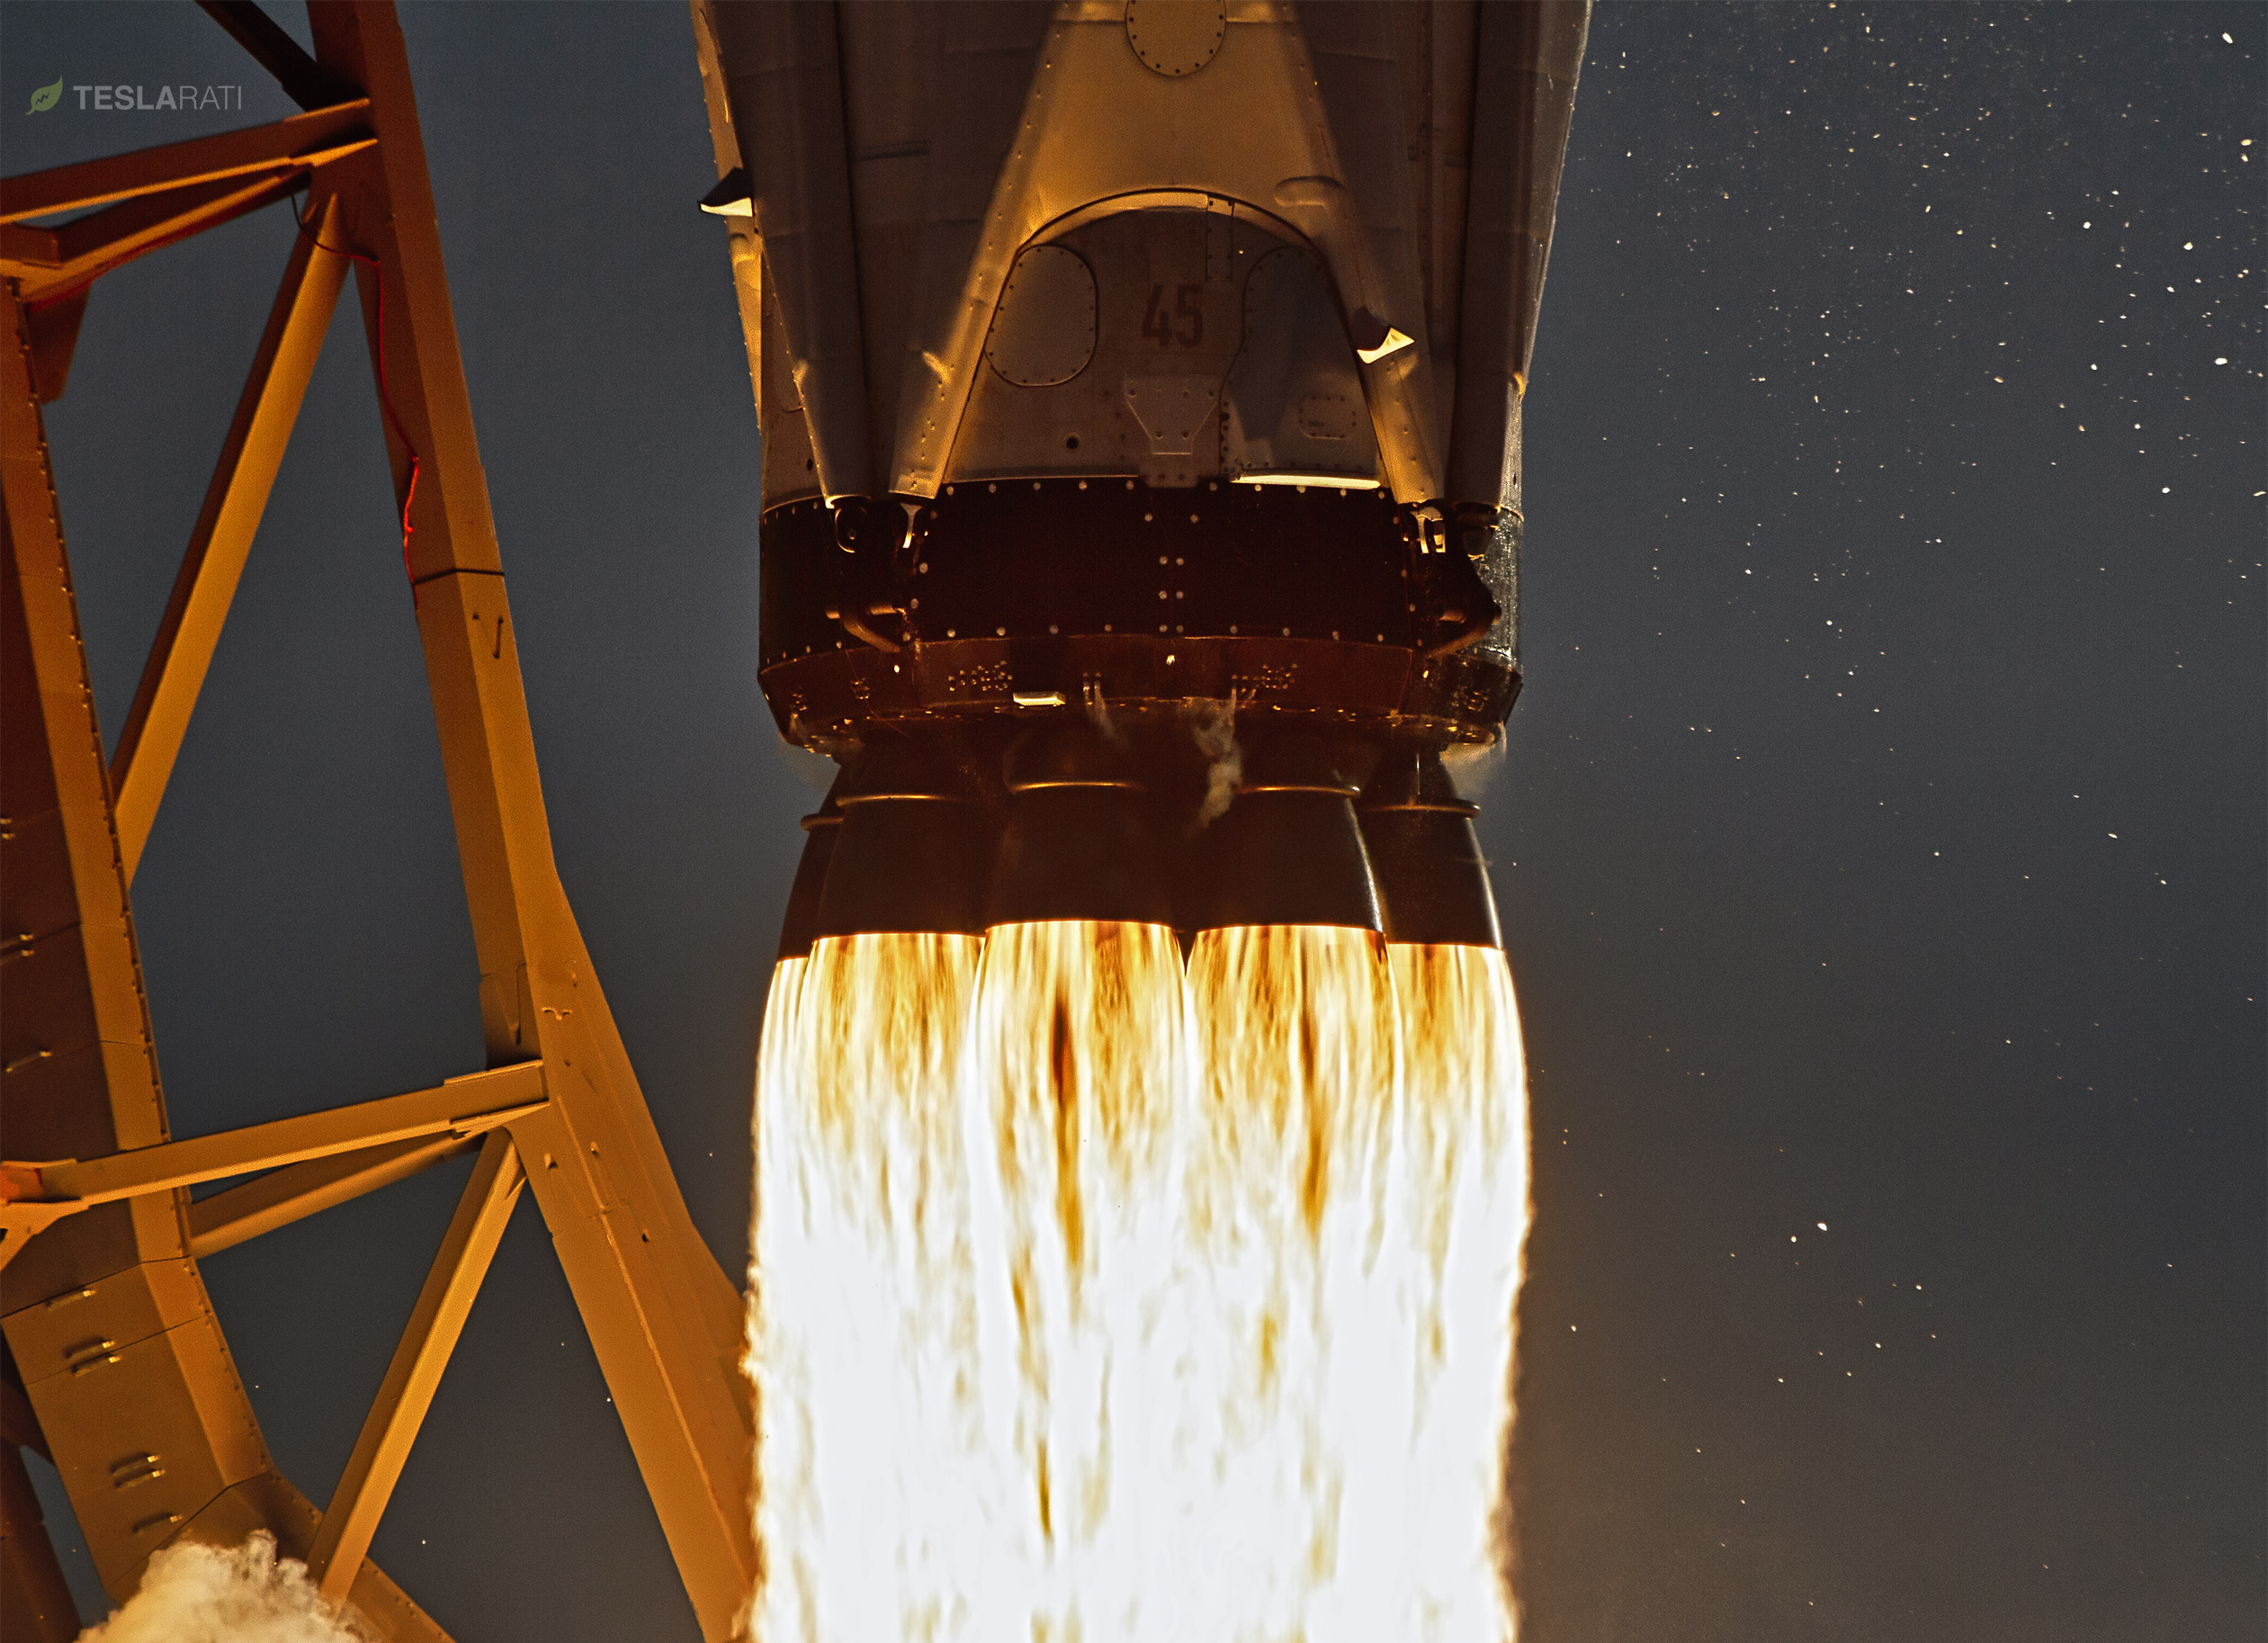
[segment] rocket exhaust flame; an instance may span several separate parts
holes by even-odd
[[[1176,1569],[1189,1569],[1205,1504],[1194,1472],[1205,1459],[1205,1375],[1191,1365],[1206,1333],[1194,1292],[1202,1252],[1191,1247],[1183,1186],[1197,1115],[1190,1076],[1191,1040],[1179,946],[1164,924],[1060,922],[1000,926],[989,934],[964,1078],[973,1142],[980,1337],[994,1440],[1012,1469],[1008,1541],[1016,1636],[1096,1639],[1161,1635],[1201,1616],[1174,1587]]]
[[[1244,1414],[1260,1426],[1276,1494],[1260,1522],[1286,1603],[1221,1635],[1340,1639],[1501,1639],[1511,1628],[1494,1531],[1502,1489],[1519,1252],[1527,1218],[1524,1079],[1510,976],[1501,952],[1472,947],[1389,947],[1367,931],[1270,927],[1206,932],[1190,957],[1217,1173],[1239,1228],[1215,1240],[1215,1258],[1244,1281],[1224,1330],[1246,1375]]]
[[[766,1008],[757,1091],[755,1258],[749,1293],[749,1360],[760,1423],[755,1529],[762,1559],[753,1630],[761,1639],[939,1639],[972,1635],[970,1602],[991,1584],[985,1532],[997,1513],[999,1466],[985,1438],[972,1326],[977,1277],[968,1238],[969,1186],[953,1077],[982,947],[976,937],[893,934],[820,938],[806,958],[779,964]]]
[[[1324,927],[1233,928],[1203,932],[1185,968],[1165,925],[1069,921],[1001,925],[986,937],[873,935],[824,938],[778,967],[766,1015],[757,1102],[757,1199],[749,1360],[759,1390],[757,1526],[766,1568],[751,1618],[761,1639],[1282,1639],[1494,1643],[1512,1630],[1500,1540],[1515,1292],[1528,1212],[1525,1098],[1517,1017],[1503,955],[1483,947],[1389,947],[1371,931]]]
[[[1511,1637],[1519,1614],[1511,1580],[1511,1518],[1505,1482],[1511,1424],[1518,1296],[1531,1214],[1530,1139],[1523,1044],[1512,978],[1503,953],[1491,947],[1389,944],[1385,948],[1402,1026],[1406,1118],[1398,1155],[1412,1186],[1406,1234],[1417,1256],[1418,1380],[1425,1387],[1408,1462],[1405,1532],[1419,1567],[1420,1596],[1448,1617],[1436,1635],[1445,1638]]]

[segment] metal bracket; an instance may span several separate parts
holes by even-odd
[[[1494,509],[1478,510],[1430,502],[1406,514],[1403,538],[1407,552],[1412,639],[1429,656],[1442,656],[1466,648],[1484,635],[1501,617],[1503,611],[1480,576],[1475,553],[1467,543],[1476,538],[1484,543],[1493,522]],[[1480,511],[1489,515],[1484,521],[1474,516]]]
[[[892,654],[916,642],[910,587],[935,511],[915,498],[846,497],[832,503],[834,541],[844,558],[836,559],[834,604],[828,613],[855,637],[876,650]]]

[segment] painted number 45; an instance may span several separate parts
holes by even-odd
[[[1189,283],[1175,287],[1174,307],[1170,313],[1166,307],[1166,286],[1153,285],[1141,334],[1154,340],[1161,349],[1171,346],[1197,347],[1204,338],[1204,318],[1201,304],[1202,284]]]

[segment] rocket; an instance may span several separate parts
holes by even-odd
[[[1443,753],[1494,741],[1518,693],[1522,406],[1588,11],[1587,0],[1388,4],[1381,0],[992,0],[960,4],[695,0],[695,24],[721,182],[701,204],[724,220],[761,431],[759,680],[781,734],[845,766],[809,841],[782,948],[865,930],[978,930],[1011,917],[1134,918],[1193,930],[1233,923],[1349,923],[1402,940],[1498,943],[1484,866]]]

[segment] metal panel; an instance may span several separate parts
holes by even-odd
[[[28,1386],[50,1375],[90,1363],[105,1351],[148,1339],[194,1317],[206,1305],[198,1275],[189,1261],[153,1261],[104,1277],[14,1315],[8,1327],[9,1347]]]
[[[1244,293],[1244,340],[1226,387],[1222,433],[1224,473],[1248,482],[1340,482],[1367,486],[1377,483],[1378,453],[1356,360],[1333,301],[1328,276],[1308,252],[1286,245],[1265,255],[1250,272]]]
[[[98,1572],[114,1598],[131,1593],[147,1557],[174,1539],[177,1530],[226,1488],[272,1468],[219,1329],[210,1312],[202,1310],[174,1328],[102,1351],[93,1348],[110,1337],[90,1333],[88,1349],[64,1369],[27,1383]]]
[[[979,373],[951,460],[954,481],[1080,475],[1139,476],[1154,485],[1185,487],[1222,473],[1215,410],[1243,334],[1243,274],[1280,240],[1249,220],[1235,220],[1227,202],[1192,194],[1170,197],[1171,203],[1074,222],[1022,254],[1015,278],[1044,254],[1074,262],[1089,283],[1053,322],[1064,335],[1053,346],[1080,355],[1080,367],[1054,382],[1017,383],[1000,361],[1038,349],[1003,334],[1031,320],[1014,301],[1004,303],[984,344],[991,364]],[[1233,246],[1219,257],[1221,278],[1210,278],[1215,235]]]
[[[926,227],[897,415],[892,489],[933,496],[944,480],[1018,465],[986,459],[981,471],[961,469],[954,442],[968,435],[988,449],[999,443],[982,429],[968,430],[970,394],[983,391],[976,367],[1014,258],[1036,238],[1061,238],[1071,213],[1130,207],[1163,189],[1287,220],[1329,267],[1342,308],[1366,311],[1421,341],[1426,330],[1421,281],[1407,232],[1384,229],[1385,259],[1361,214],[1370,208],[1345,184],[1331,124],[1315,101],[1314,83],[1331,64],[1312,64],[1300,32],[1272,13],[1231,9],[1219,50],[1197,70],[1174,76],[1148,69],[1127,44],[1124,13],[1065,8],[1037,39],[1031,13],[1008,12],[990,31],[964,7],[934,72],[939,108],[930,165],[931,217]],[[1438,414],[1429,404],[1430,364],[1422,346],[1389,354],[1364,370],[1379,444],[1397,497],[1426,501],[1439,495]],[[1389,217],[1403,184],[1391,159],[1367,185]],[[1022,110],[1020,124],[1002,119],[1003,103]],[[983,106],[963,109],[956,100],[982,95]],[[1113,471],[1107,460],[1082,471]]]
[[[92,705],[22,309],[10,292],[0,292],[0,471],[7,561],[0,589],[0,661],[8,703],[0,783],[8,911],[27,921],[10,930],[0,1002],[0,1039],[8,1048],[0,1081],[10,1129],[92,1153],[161,1142],[166,1134]],[[170,1204],[151,1204],[54,1233],[40,1274],[27,1268],[0,1275],[0,1311],[43,1296],[42,1275],[59,1287],[100,1277],[143,1257],[180,1253],[178,1218]],[[13,1267],[13,1236],[0,1250]]]
[[[804,410],[796,390],[782,327],[778,292],[767,283],[761,290],[759,328],[761,336],[757,388],[761,428],[762,459],[761,501],[765,508],[787,501],[818,498],[820,494],[816,461]]]
[[[869,435],[865,358],[857,292],[858,268],[846,148],[834,6],[721,4],[712,13],[730,107],[755,198],[756,221],[773,282],[781,293],[786,341],[824,495],[870,495],[874,488],[874,457]]]
[[[763,355],[762,245],[752,217],[728,219],[731,268],[756,402],[761,406]],[[718,176],[722,180],[740,166],[740,149],[714,41],[713,24],[707,0],[689,0],[705,107],[713,139],[713,152]]]
[[[858,294],[865,342],[870,427],[885,472],[899,415],[908,329],[916,308],[923,234],[930,211],[941,95],[948,107],[957,107],[963,93],[939,85],[938,58],[964,18],[962,6],[938,6],[934,0],[861,0],[836,10],[852,195],[856,208]]]
[[[1066,382],[1083,370],[1093,355],[1097,337],[1097,290],[1094,275],[1082,257],[1066,247],[1044,244],[1025,250],[1013,268],[986,345],[986,360],[1003,381],[1018,387],[1046,387]]]
[[[1447,435],[1437,382],[1422,259],[1429,237],[1416,211],[1406,157],[1414,145],[1412,118],[1402,96],[1393,8],[1381,4],[1338,4],[1302,7],[1298,35],[1304,48],[1313,94],[1299,105],[1329,131],[1316,145],[1326,158],[1318,169],[1344,186],[1321,191],[1296,221],[1326,250],[1348,310],[1361,309],[1409,337],[1412,344],[1363,364],[1383,462],[1396,498],[1410,504],[1441,499]]]
[[[94,1040],[127,1049],[130,1082],[108,1089],[109,1121],[89,1124],[90,1152],[153,1144],[165,1138],[165,1125],[101,754],[42,426],[33,394],[22,310],[10,294],[0,301],[7,334],[0,337],[0,485],[4,483],[9,556],[8,625],[18,659],[11,667],[13,694],[8,813],[29,823],[40,813],[16,808],[15,789],[54,806],[56,855],[38,865],[49,887],[49,908],[69,906],[73,925],[19,945],[1,1031],[10,1046],[8,1063],[22,1069],[40,1048],[58,1054],[79,1045],[64,1020],[82,1021]],[[32,971],[48,968],[40,948],[62,954],[54,986],[73,998],[68,1017],[60,993],[44,989],[25,996]],[[44,765],[36,777],[21,766]]]
[[[1396,61],[1408,132],[1407,184],[1423,274],[1425,314],[1433,367],[1439,426],[1448,429],[1452,418],[1471,141],[1471,115],[1475,86],[1475,45],[1480,10],[1479,0],[1433,0],[1429,4],[1392,7]]]
[[[891,490],[931,497],[942,480],[1002,281],[1029,234],[996,220],[1027,176],[1043,141],[1027,112],[1027,98],[1041,94],[1043,41],[1053,38],[1048,6],[1032,0],[982,0],[955,8],[919,73],[927,86],[928,153],[921,179],[925,211],[897,335],[903,339],[896,357],[874,362],[896,378],[888,470]]]
[[[1493,94],[1477,101],[1475,115],[1456,402],[1448,478],[1449,500],[1500,506],[1509,501],[1516,471],[1515,406],[1525,389],[1556,198],[1589,13],[1588,0],[1537,0],[1532,4],[1484,6],[1477,46],[1478,81]]]

